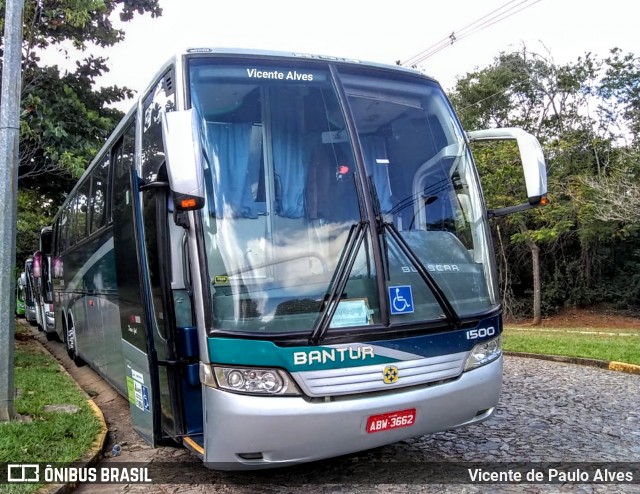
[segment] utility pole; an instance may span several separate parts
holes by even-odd
[[[15,319],[15,270],[18,172],[19,156],[19,118],[21,83],[22,37],[22,17],[24,0],[5,0],[4,58],[2,69],[2,87],[0,97],[0,210],[4,212],[0,216],[0,422],[18,418],[14,406],[14,341]]]

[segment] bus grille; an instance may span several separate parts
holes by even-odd
[[[307,395],[313,397],[319,397],[354,394],[390,390],[396,388],[411,386],[458,377],[462,372],[468,352],[459,353],[421,359],[395,362],[391,364],[379,364],[366,366],[314,371],[304,371],[295,373],[293,377]],[[394,365],[398,370],[398,380],[394,383],[388,384],[384,382],[383,377],[384,370],[389,365]]]

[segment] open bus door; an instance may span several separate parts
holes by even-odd
[[[113,206],[114,234],[122,343],[126,382],[126,393],[129,399],[132,425],[147,441],[154,445],[170,441],[181,441],[184,436],[197,436],[202,434],[202,410],[200,384],[198,373],[198,354],[195,327],[176,327],[176,322],[171,279],[171,247],[169,226],[168,191],[159,182],[146,186],[140,184],[133,164],[135,131],[133,125],[113,150]]]
[[[152,373],[153,343],[149,329],[145,299],[145,273],[141,266],[140,241],[137,225],[139,220],[136,216],[137,204],[134,161],[135,151],[135,128],[133,124],[125,133],[122,139],[114,147],[112,152],[113,192],[112,208],[114,245],[118,290],[122,351],[125,369],[126,391],[129,400],[131,420],[134,429],[151,444],[155,445],[161,437],[158,426],[159,420],[159,412],[157,404],[158,384],[157,373]]]

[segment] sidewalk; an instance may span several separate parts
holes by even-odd
[[[79,461],[88,464],[102,464],[106,462],[123,462],[148,463],[154,461],[164,462],[171,461],[195,461],[187,449],[168,447],[152,448],[132,428],[130,418],[128,401],[94,371],[88,366],[78,367],[70,360],[62,343],[48,341],[43,333],[32,330],[35,339],[56,358],[70,376],[87,395],[87,399],[95,414],[104,425],[103,431],[97,436],[90,450]],[[71,483],[62,485],[47,485],[39,490],[37,494],[66,494],[71,492],[93,494],[118,492],[115,485],[103,484],[82,484],[77,486]],[[120,446],[120,454],[116,457],[111,456],[112,447],[116,444]]]
[[[510,356],[529,358],[534,358],[572,364],[593,366],[614,371],[635,374],[640,374],[640,365],[626,363],[614,361],[605,361],[601,360],[576,357],[569,357],[518,352],[506,352],[505,350],[504,354]]]

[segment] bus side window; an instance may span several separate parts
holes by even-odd
[[[69,211],[69,205],[63,211],[59,219],[59,230],[57,238],[57,246],[56,253],[60,253],[65,251],[68,246],[68,238],[67,240],[68,233]]]
[[[108,153],[100,165],[93,171],[91,180],[92,184],[91,188],[90,207],[90,218],[89,233],[91,234],[105,225],[107,216],[107,208],[106,200],[108,188],[108,174],[110,158]]]
[[[76,211],[78,199],[75,196],[69,204],[69,215],[68,228],[67,247],[70,248],[74,246],[77,240],[76,227],[75,225],[76,221]]]
[[[86,180],[80,187],[77,193],[74,210],[75,242],[73,243],[80,243],[87,235],[87,221],[89,205],[90,181]]]

